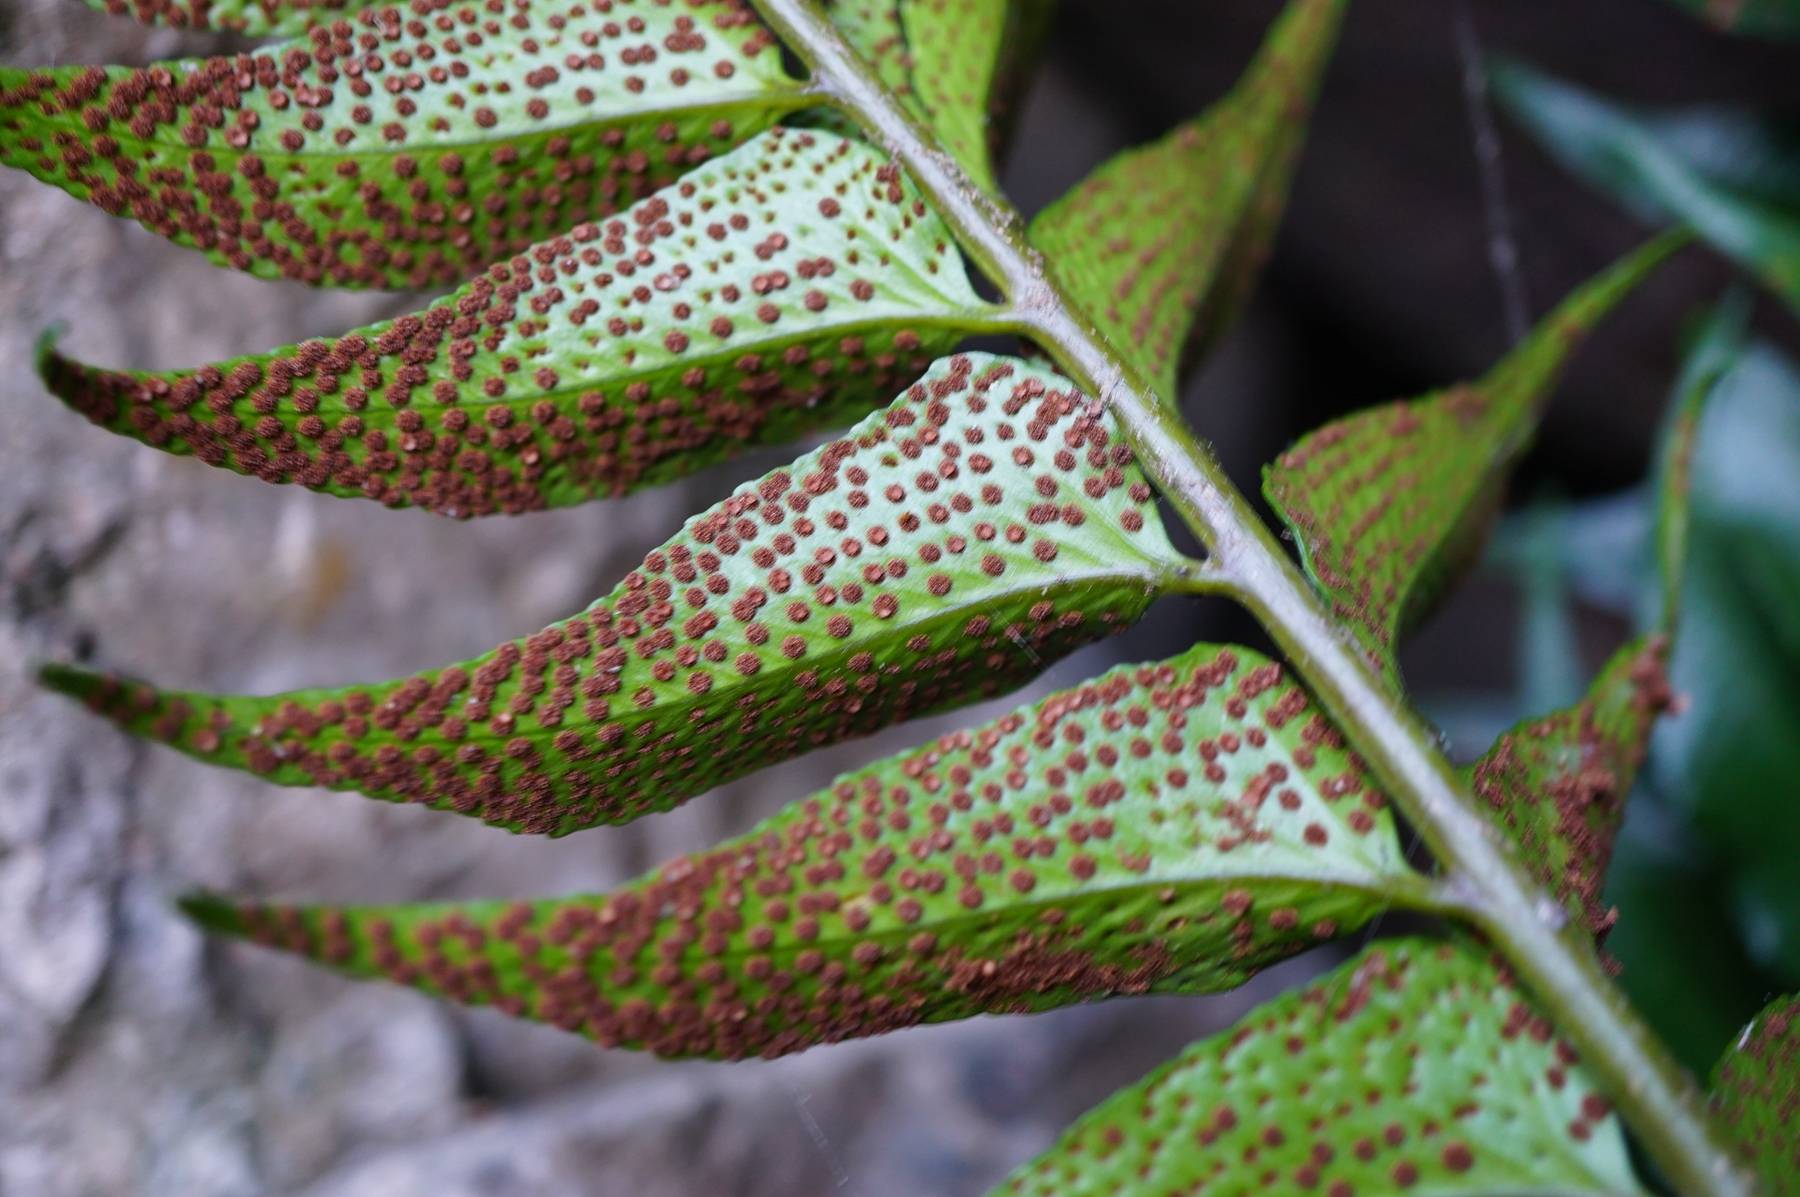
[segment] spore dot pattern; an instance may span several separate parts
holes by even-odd
[[[767,128],[804,99],[784,70],[773,37],[738,0],[418,0],[406,7],[374,7],[314,28],[303,38],[261,51],[133,68],[0,69],[0,163],[21,167],[87,201],[240,270],[334,286],[406,288],[460,281],[494,260],[642,199],[706,159]]]
[[[1534,871],[1539,882],[1600,939],[1617,921],[1618,911],[1604,901],[1605,880],[1625,805],[1657,719],[1673,703],[1673,692],[1666,672],[1667,638],[1655,636],[1632,642],[1614,655],[1580,704],[1523,722],[1508,731],[1470,770],[1470,786],[1521,849],[1518,858]]]
[[[1449,580],[1472,558],[1498,509],[1507,470],[1529,443],[1542,407],[1568,357],[1602,317],[1670,252],[1675,242],[1661,239],[1637,250],[1576,290],[1483,379],[1427,396],[1359,411],[1310,433],[1264,470],[1264,495],[1296,536],[1308,572],[1373,665],[1398,689],[1400,682],[1395,655],[1400,634],[1421,617]]]
[[[46,351],[39,366],[51,389],[96,423],[154,446],[255,477],[459,517],[528,511],[617,495],[673,479],[759,444],[778,443],[861,416],[919,373],[961,337],[957,321],[982,309],[952,239],[903,174],[872,148],[831,134],[777,128],[718,158],[613,218],[582,224],[488,270],[426,311],[340,336],[190,370],[150,373],[103,370]]]
[[[1564,1042],[1499,964],[1471,945],[1414,938],[1378,943],[1319,982],[1266,1004],[1233,1029],[1207,1040],[1086,1115],[1048,1152],[1014,1174],[996,1193],[1093,1197],[1124,1192],[1234,1197],[1279,1193],[1345,1197],[1384,1197],[1411,1192],[1451,1197],[1530,1192],[1644,1194],[1629,1165],[1619,1121]]]
[[[1781,1197],[1791,1195],[1800,1172],[1800,997],[1790,995],[1776,999],[1758,1015],[1716,1064],[1711,1080],[1711,1108],[1719,1126],[1725,1129],[1744,1161],[1755,1169],[1771,1194]]]
[[[129,17],[145,24],[197,30],[208,29],[257,36],[295,36],[315,25],[332,20],[337,14],[362,6],[349,0],[85,0],[92,8],[116,16]]]
[[[609,1045],[639,1046],[670,1056],[772,1056],[831,1041],[982,1013],[1026,1012],[1116,994],[1213,991],[1237,985],[1262,966],[1362,925],[1382,911],[1381,887],[1412,875],[1401,854],[1388,806],[1342,738],[1277,664],[1242,649],[1202,644],[1167,662],[1119,668],[1095,680],[839,779],[739,839],[673,862],[615,894],[549,900],[349,909],[240,906],[207,899],[198,908],[205,921],[335,965],[579,1031]]]
[[[1008,359],[975,354],[944,359],[889,407],[791,466],[742,487],[653,552],[609,595],[578,615],[470,662],[382,685],[255,698],[176,693],[60,667],[44,678],[134,731],[214,763],[248,769],[276,783],[344,789],[458,811],[514,830],[557,834],[667,808],[733,777],[899,720],[1004,692],[1070,650],[1133,623],[1182,566],[1111,414],[1051,372]]]

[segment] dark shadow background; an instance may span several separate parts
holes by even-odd
[[[28,363],[37,330],[63,321],[71,351],[97,361],[148,367],[194,363],[345,328],[415,304],[405,297],[331,295],[231,275],[11,172],[0,177],[0,1196],[309,1194],[313,1197],[535,1197],[554,1194],[979,1194],[1104,1095],[1332,958],[1319,953],[1218,998],[1134,1000],[1012,1021],[984,1019],[744,1066],[661,1064],[395,990],[351,983],[251,949],[206,943],[170,912],[170,897],[200,885],[266,896],[346,901],[552,893],[600,888],[737,830],[846,768],[986,712],[935,719],[769,771],[643,824],[545,843],[348,796],[279,791],[132,744],[26,683],[31,660],[85,658],[182,686],[258,690],[391,676],[471,654],[583,605],[690,511],[792,453],[767,454],[622,503],[468,526],[263,486],[106,438],[41,394]],[[1183,393],[1186,410],[1249,492],[1263,463],[1310,426],[1367,403],[1420,393],[1481,372],[1509,343],[1454,23],[1465,11],[1481,44],[1623,100],[1735,100],[1800,115],[1800,50],[1713,35],[1660,0],[1585,0],[1580,4],[1356,0],[1326,82],[1287,218],[1255,302]],[[1279,7],[1270,0],[1066,0],[1043,73],[1024,110],[1006,182],[1030,212],[1116,149],[1156,136],[1223,92]],[[1688,250],[1623,305],[1572,364],[1515,494],[1601,495],[1642,477],[1688,321],[1730,277],[1706,251]],[[1498,116],[1504,206],[1532,316],[1649,233],[1559,170]],[[1517,598],[1504,578],[1480,575],[1411,643],[1404,663],[1418,693],[1512,694]],[[65,0],[0,0],[0,62],[136,61],[215,49],[217,40],[142,30]],[[1203,638],[1261,641],[1257,629],[1224,604],[1169,600],[1131,634],[1060,664],[1032,693]],[[1626,629],[1590,615],[1581,651],[1597,665]],[[1794,324],[1764,300],[1762,330],[1794,347]]]

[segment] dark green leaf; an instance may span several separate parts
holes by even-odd
[[[519,0],[504,18],[463,0],[430,0],[429,19],[406,8],[373,8],[266,51],[145,68],[0,69],[0,163],[21,167],[104,209],[242,270],[342,286],[403,287],[457,281],[509,253],[624,207],[810,101],[785,72],[772,37],[737,0],[703,0],[677,7],[651,0],[616,0],[605,20],[573,19],[585,6],[556,0]]]
[[[1395,653],[1400,635],[1421,617],[1445,584],[1473,559],[1496,511],[1508,471],[1532,437],[1540,411],[1570,352],[1612,307],[1682,242],[1667,234],[1644,246],[1574,292],[1482,380],[1421,398],[1364,410],[1310,433],[1264,470],[1264,494],[1296,537],[1306,570],[1375,666],[1399,687]]]
[[[1659,622],[1664,633],[1673,634],[1678,623],[1691,531],[1690,499],[1692,463],[1704,411],[1722,378],[1740,362],[1751,309],[1747,297],[1734,292],[1708,319],[1684,360],[1661,439],[1657,469],[1657,501],[1654,531],[1661,592]]]
[[[842,778],[739,839],[673,863],[617,893],[538,901],[362,908],[234,906],[206,898],[190,906],[205,922],[366,975],[381,976],[667,1055],[775,1055],[832,1040],[982,1013],[1030,1011],[1118,993],[1217,990],[1238,984],[1263,966],[1423,897],[1426,882],[1405,863],[1386,804],[1338,735],[1276,664],[1243,649],[1201,645],[1166,663],[1129,667]]]
[[[891,406],[792,466],[745,485],[654,552],[609,595],[575,617],[458,666],[386,684],[252,698],[169,692],[58,667],[46,679],[134,731],[216,764],[249,769],[281,784],[322,786],[456,810],[517,830],[558,834],[667,808],[732,777],[892,722],[1007,690],[1067,651],[1130,624],[1188,565],[1168,543],[1150,494],[1108,411],[1051,373],[1005,359],[976,355],[944,360]]]
[[[1606,952],[1620,967],[1618,982],[1633,1005],[1678,1060],[1696,1075],[1703,1075],[1770,990],[1768,979],[1754,966],[1736,929],[1728,875],[1715,863],[1706,859],[1699,834],[1673,817],[1660,793],[1642,786],[1629,803],[1610,869],[1604,901],[1619,910],[1619,920],[1606,939]]]
[[[148,374],[94,369],[46,351],[40,365],[49,388],[99,425],[158,447],[272,481],[463,516],[542,509],[659,484],[757,444],[782,443],[867,412],[981,323],[989,308],[975,295],[949,233],[898,171],[872,149],[827,132],[773,130],[711,162],[612,220],[584,225],[497,266],[424,312],[336,338],[190,370]]]
[[[1762,961],[1793,983],[1800,982],[1800,890],[1793,863],[1800,858],[1800,822],[1793,799],[1800,763],[1800,604],[1800,487],[1800,371],[1769,348],[1753,347],[1716,383],[1691,459],[1688,562],[1671,677],[1690,708],[1660,733],[1653,751],[1661,791],[1687,815],[1735,880],[1734,906],[1755,914],[1750,942]]]
[[[1763,127],[1752,116],[1721,110],[1659,118],[1631,110],[1517,64],[1500,64],[1492,74],[1498,96],[1567,168],[1652,217],[1680,221],[1753,274],[1800,312],[1800,169],[1795,168],[1800,137],[1794,130]]]
[[[1469,947],[1414,939],[1379,943],[1311,987],[1268,1003],[1232,1031],[1208,1040],[1085,1115],[1051,1150],[1020,1170],[996,1193],[1073,1197],[1179,1193],[1208,1197],[1256,1193],[1315,1193],[1339,1197],[1417,1192],[1440,1197],[1493,1197],[1498,1194],[1619,1195],[1644,1193],[1629,1165],[1618,1121],[1573,1057],[1500,966]]]
[[[1604,936],[1617,914],[1601,900],[1613,847],[1625,805],[1658,715],[1670,705],[1671,696],[1665,671],[1666,639],[1655,637],[1632,642],[1613,657],[1578,705],[1526,720],[1509,730],[1470,770],[1470,788],[1488,804],[1541,884],[1596,936]]]
[[[1711,26],[1726,32],[1773,37],[1800,37],[1800,0],[1671,0],[1676,4],[1691,12]]]
[[[1743,1032],[1736,1044],[1719,1059],[1711,1079],[1713,1109],[1716,1117],[1728,1130],[1745,1159],[1756,1168],[1771,1197],[1787,1197],[1800,1192],[1800,996],[1788,995],[1771,1002]]]
[[[1169,399],[1175,394],[1182,354],[1218,335],[1247,294],[1279,222],[1312,101],[1335,40],[1344,0],[1292,0],[1236,88],[1214,107],[1159,142],[1117,156],[1032,221],[1028,235],[1048,260],[1049,268],[1115,347]]]

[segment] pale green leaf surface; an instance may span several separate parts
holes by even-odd
[[[1313,99],[1334,44],[1345,0],[1292,0],[1233,92],[1203,114],[1149,146],[1128,151],[1109,161],[1031,221],[1028,237],[1046,256],[1050,270],[1110,343],[1170,400],[1175,394],[1183,354],[1220,333],[1250,289],[1279,221]]]
[[[1195,1197],[1246,1197],[1253,1194],[1317,1193],[1331,1197],[1379,1197],[1400,1192],[1445,1197],[1632,1195],[1645,1193],[1629,1167],[1619,1122],[1565,1046],[1498,964],[1468,945],[1409,939],[1378,943],[1313,985],[1266,1004],[1230,1031],[1205,1041],[1085,1115],[1052,1149],[1014,1174],[996,1193],[1068,1197],[1133,1197],[1179,1193]]]
[[[1125,668],[841,778],[740,838],[675,862],[609,896],[369,908],[275,907],[201,899],[190,906],[205,922],[366,975],[379,976],[667,1055],[774,1055],[837,1039],[982,1013],[1023,1012],[1122,993],[1211,991],[1237,985],[1264,965],[1366,923],[1392,904],[1416,899],[1426,883],[1405,863],[1387,806],[1339,735],[1278,665],[1244,649],[1202,644],[1169,661]]]
[[[1681,242],[1680,235],[1665,235],[1644,246],[1575,291],[1483,379],[1417,399],[1359,411],[1309,434],[1264,469],[1264,494],[1297,539],[1304,567],[1374,666],[1397,688],[1400,684],[1395,654],[1399,636],[1421,616],[1445,583],[1473,559],[1495,513],[1508,470],[1530,442],[1540,411],[1570,353],[1598,321]]]
[[[97,369],[45,351],[39,365],[50,389],[97,424],[157,447],[266,480],[462,516],[534,510],[615,495],[671,480],[756,445],[783,443],[864,414],[926,368],[987,316],[946,229],[902,174],[871,148],[827,132],[774,129],[710,162],[611,220],[587,223],[497,266],[417,315],[269,353],[187,370],[146,373]]]
[[[241,55],[165,63],[142,69],[83,67],[0,69],[0,159],[222,263],[261,275],[343,286],[414,287],[457,281],[505,255],[626,206],[810,101],[785,71],[774,39],[738,0],[704,0],[675,7],[655,0],[616,0],[604,20],[574,17],[586,7],[568,0],[519,0],[502,17],[466,0],[431,0],[428,20],[408,8],[372,7],[290,43]]]
[[[1589,182],[1654,218],[1678,220],[1763,282],[1793,308],[1800,312],[1800,171],[1795,165],[1800,133],[1763,127],[1751,116],[1715,110],[1693,117],[1645,115],[1516,63],[1496,65],[1492,78],[1499,98],[1560,162]]]
[[[1716,1063],[1711,1080],[1711,1099],[1715,1117],[1735,1142],[1744,1159],[1757,1170],[1770,1197],[1789,1197],[1800,1192],[1800,996],[1786,995],[1769,1004]]]
[[[377,685],[254,697],[175,693],[65,667],[46,670],[46,681],[136,732],[215,764],[248,769],[276,783],[346,789],[454,810],[517,830],[558,834],[667,808],[717,784],[811,749],[910,717],[1007,690],[1071,649],[1132,623],[1187,567],[1168,541],[1146,484],[1108,411],[1053,374],[1007,359],[973,355],[943,360],[890,406],[791,466],[744,485],[645,558],[612,593],[574,617],[461,665]]]

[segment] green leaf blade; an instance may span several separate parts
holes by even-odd
[[[1800,140],[1792,128],[1771,129],[1744,115],[1717,110],[1659,118],[1624,107],[1516,63],[1497,64],[1492,75],[1497,95],[1514,116],[1570,171],[1655,219],[1680,221],[1765,284],[1795,310],[1800,312],[1800,175],[1794,171],[1794,149]]]
[[[91,8],[114,15],[133,18],[143,24],[188,29],[209,29],[255,36],[295,36],[316,25],[363,6],[348,0],[84,0]]]
[[[126,68],[0,69],[0,160],[241,271],[334,286],[404,288],[458,281],[500,257],[639,200],[705,159],[764,130],[806,98],[784,70],[772,38],[737,0],[706,0],[676,9],[650,0],[618,0],[612,20],[574,20],[567,0],[533,0],[502,20],[473,4],[438,1],[430,24],[403,8],[373,8],[313,30],[305,39],[250,54]]]
[[[1033,1011],[1121,993],[1213,991],[1237,985],[1265,965],[1359,926],[1424,888],[1404,859],[1385,800],[1306,695],[1277,665],[1247,650],[1202,644],[1167,662],[1122,668],[990,722],[845,776],[739,839],[671,864],[614,894],[544,900],[347,909],[240,906],[205,898],[192,907],[206,925],[306,954],[358,975],[387,978],[666,1055],[776,1055],[832,1040],[978,1014]]]
[[[1525,720],[1504,734],[1468,771],[1472,792],[1489,804],[1491,814],[1506,831],[1541,884],[1597,937],[1604,937],[1618,916],[1603,900],[1607,872],[1626,803],[1658,717],[1671,706],[1673,695],[1666,673],[1668,638],[1654,635],[1630,643],[1613,656],[1578,705]]]
[[[1665,235],[1638,249],[1573,293],[1482,380],[1417,399],[1371,408],[1333,422],[1304,437],[1264,470],[1263,493],[1296,538],[1305,569],[1371,661],[1397,690],[1401,685],[1395,655],[1400,635],[1420,617],[1448,581],[1471,561],[1495,514],[1507,472],[1529,442],[1544,402],[1572,350],[1607,312],[1683,242],[1679,235]]]
[[[249,769],[279,784],[322,786],[457,810],[512,829],[558,834],[668,808],[714,785],[819,745],[1007,689],[1074,648],[1132,623],[1188,566],[1168,542],[1146,485],[1107,411],[1049,372],[984,354],[944,360],[894,403],[845,435],[695,517],[608,596],[575,617],[459,666],[382,685],[261,697],[178,694],[71,669],[50,669],[45,680],[135,732],[216,764]]]
[[[973,183],[991,193],[999,192],[994,161],[996,118],[1010,101],[1016,75],[1034,51],[1046,0],[837,0],[827,6],[834,24],[900,103],[925,126],[940,148],[956,160]]]
[[[685,475],[759,444],[777,444],[868,412],[988,318],[946,230],[906,179],[871,148],[826,133],[775,129],[706,164],[611,220],[584,225],[495,267],[419,314],[323,340],[189,370],[148,373],[97,369],[45,350],[39,369],[51,391],[100,426],[159,448],[268,481],[464,517],[537,510],[615,496]]]
[[[1343,0],[1294,0],[1272,28],[1260,53],[1229,96],[1161,141],[1114,157],[1032,221],[1028,237],[1048,258],[1049,267],[1121,355],[1138,367],[1167,399],[1175,394],[1182,356],[1220,333],[1248,292],[1278,225],[1311,105],[1330,55],[1345,5]]]
[[[1619,1122],[1562,1045],[1501,969],[1470,947],[1414,939],[1379,943],[1314,985],[1270,1002],[1232,1031],[1208,1040],[1085,1115],[1052,1149],[1018,1171],[994,1193],[1078,1197],[1131,1193],[1316,1192],[1341,1197],[1413,1191],[1456,1197],[1502,1193],[1643,1194],[1628,1164]]]
[[[1741,1034],[1736,1044],[1717,1061],[1711,1079],[1711,1106],[1716,1119],[1726,1129],[1746,1162],[1755,1168],[1772,1197],[1791,1197],[1800,1181],[1800,997],[1788,995],[1771,1002]]]

